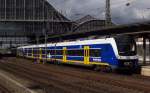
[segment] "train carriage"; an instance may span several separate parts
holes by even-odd
[[[136,53],[136,47],[134,42],[132,41],[134,40],[129,40],[129,37],[128,37],[122,41],[118,41],[122,39],[119,38],[117,37],[115,38],[96,39],[91,40],[75,41],[68,42],[64,42],[49,44],[45,45],[45,44],[40,45],[36,45],[20,47],[18,49],[18,55],[20,56],[24,56],[28,58],[44,60],[51,61],[55,60],[63,63],[74,64],[92,65],[93,66],[96,68],[100,68],[105,67],[111,69],[127,68],[131,68],[135,69],[138,65],[138,61]]]

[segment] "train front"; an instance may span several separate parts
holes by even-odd
[[[127,69],[131,70],[136,71],[139,69],[138,61],[137,50],[136,43],[133,37],[131,36],[118,36],[116,37],[115,38],[115,39],[118,51],[119,56],[118,57],[118,61],[119,61],[118,63],[119,69],[124,69],[129,70]]]

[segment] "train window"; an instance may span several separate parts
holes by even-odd
[[[48,50],[47,53],[49,54],[50,53],[52,55],[63,55],[63,50]]]
[[[84,56],[84,50],[67,50],[67,55],[70,56]]]
[[[49,50],[46,52],[52,54],[50,55],[55,55],[55,50]]]
[[[56,51],[56,55],[63,55],[63,50],[56,50],[55,53]]]
[[[25,51],[26,54],[28,52],[26,48]]]
[[[117,46],[119,54],[123,56],[132,56],[137,54],[137,53],[136,50],[137,52],[136,43],[133,37],[131,36],[127,36],[129,35],[125,36],[127,35],[123,36],[121,36],[115,37],[115,39]]]
[[[45,50],[43,48],[42,50],[42,54],[45,54]]]
[[[34,48],[33,53],[34,54],[38,54],[39,52],[39,50],[35,50]]]
[[[28,53],[32,53],[32,49],[29,48],[28,51]]]
[[[93,57],[100,57],[101,55],[101,53],[100,49],[90,49],[90,56]]]

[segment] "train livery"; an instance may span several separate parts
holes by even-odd
[[[18,56],[23,56],[29,58],[35,59],[46,60],[50,62],[55,62],[55,61],[63,63],[74,64],[90,65],[96,68],[103,68],[103,67],[111,69],[118,69],[127,68],[136,69],[136,68],[138,65],[138,58],[136,54],[136,46],[134,40],[129,38],[129,37],[117,37],[113,38],[96,39],[88,40],[82,40],[65,42],[61,42],[49,44],[34,45],[28,46],[19,47],[17,48],[17,52]]]

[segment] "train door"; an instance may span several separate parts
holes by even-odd
[[[34,59],[34,52],[33,51],[34,51],[32,47],[32,58]]]
[[[67,53],[67,48],[65,47],[63,47],[63,62],[67,62],[67,56],[66,51]]]
[[[89,51],[90,47],[88,46],[84,46],[84,64],[89,64],[90,59],[89,61],[90,58],[89,55]]]
[[[42,48],[39,48],[39,58],[41,61],[42,57]]]

